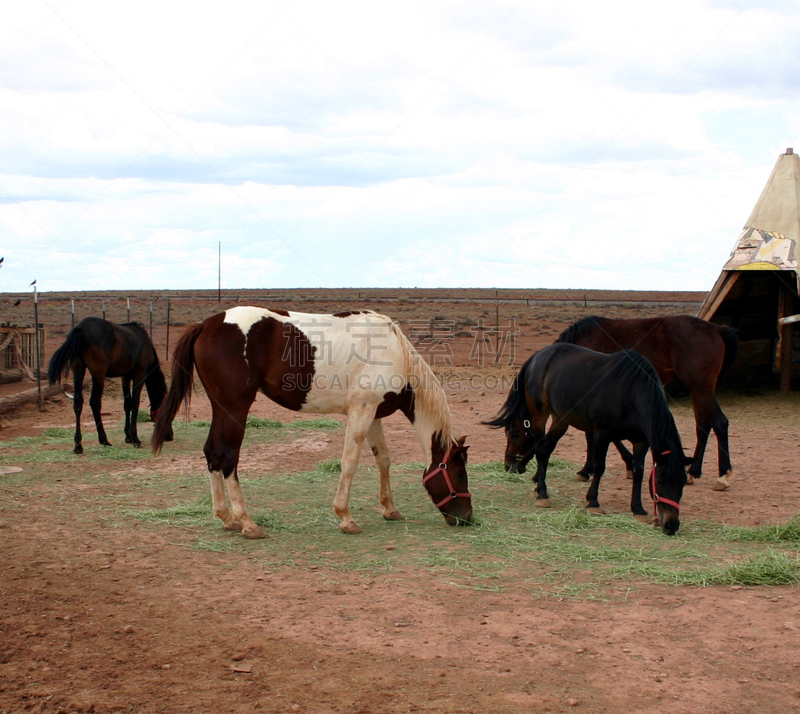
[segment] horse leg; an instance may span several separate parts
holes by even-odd
[[[544,435],[543,424],[532,425],[533,434],[536,439],[536,447],[535,454],[537,462],[537,471],[533,478],[536,485],[535,490],[537,507],[550,508],[550,503],[546,485],[546,472],[550,457],[557,443],[567,430],[568,424],[555,420],[554,416],[554,422],[549,431]]]
[[[126,442],[131,443],[136,448],[141,448],[141,442],[138,436],[138,415],[142,389],[143,385],[143,376],[135,375],[133,379],[133,385],[130,394],[129,408],[126,411],[127,437]]]
[[[643,506],[641,496],[641,490],[643,481],[645,460],[649,447],[648,442],[637,442],[633,444],[632,467],[632,480],[631,510],[635,519],[645,523],[649,523],[647,512]]]
[[[98,435],[98,440],[101,445],[111,446],[102,423],[101,410],[102,395],[104,390],[105,375],[96,374],[92,373],[92,388],[89,402],[94,419]]]
[[[629,451],[621,441],[612,441],[615,447],[619,453],[626,467],[626,478],[630,480],[634,478],[634,469],[635,467],[633,454]]]
[[[132,443],[133,441],[131,434],[132,404],[131,386],[132,382],[131,378],[127,376],[123,376],[121,380],[123,396],[123,408],[125,419],[124,429],[125,439],[125,443]]]
[[[729,452],[728,427],[729,422],[713,394],[708,393],[692,394],[696,422],[697,440],[697,445],[693,459],[688,471],[688,484],[701,477],[702,463],[709,434],[713,429],[718,445],[718,459],[719,475],[712,488],[718,491],[727,490],[730,486],[729,480],[732,475],[732,469]]]
[[[340,529],[347,534],[357,534],[362,532],[352,517],[349,508],[349,497],[353,477],[355,473],[362,444],[368,433],[375,416],[375,406],[359,405],[348,410],[347,423],[341,465],[341,474],[336,494],[333,503],[333,510],[336,516],[341,519]]]
[[[600,436],[595,431],[592,441],[592,470],[593,476],[592,481],[586,495],[585,507],[588,512],[595,514],[601,514],[606,512],[600,507],[598,498],[600,481],[605,470],[607,452],[610,442],[607,438]]]
[[[75,364],[73,367],[73,380],[74,392],[73,407],[76,419],[76,425],[74,437],[74,454],[83,454],[81,424],[81,415],[84,402],[83,391],[83,385],[86,368]]]
[[[367,433],[367,439],[375,458],[380,474],[380,502],[383,508],[383,518],[389,520],[401,520],[402,516],[394,505],[390,481],[390,458],[384,435],[381,419],[374,419]]]
[[[587,449],[585,464],[576,474],[574,478],[575,481],[584,482],[588,482],[591,477],[591,467],[590,463],[591,445],[591,436],[590,432],[585,432],[585,434]]]
[[[221,519],[226,530],[241,531],[244,536],[252,539],[264,537],[265,533],[263,529],[256,525],[247,512],[238,478],[237,468],[241,444],[243,439],[247,414],[252,398],[243,408],[227,409],[212,402],[212,422],[204,449],[209,471],[213,511],[214,515]],[[230,500],[231,510],[225,503],[225,489]]]

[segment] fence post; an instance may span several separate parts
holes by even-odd
[[[169,360],[169,346],[170,324],[170,301],[171,300],[167,299],[166,326],[166,359]]]

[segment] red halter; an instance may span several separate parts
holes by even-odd
[[[447,463],[450,456],[452,446],[446,452],[441,463],[434,469],[424,476],[423,481],[423,485],[427,483],[434,476],[441,472],[444,477],[445,483],[450,493],[442,500],[434,505],[438,508],[440,508],[450,501],[458,497],[471,497],[471,493],[467,492],[458,493],[455,490],[447,470]]]
[[[660,502],[673,507],[680,513],[680,505],[675,501],[661,497],[657,494],[656,485],[656,464],[654,459],[653,467],[650,476],[650,490],[654,503],[654,516],[658,518],[657,504]],[[669,449],[666,451],[662,452],[662,455],[668,455],[672,453]]]

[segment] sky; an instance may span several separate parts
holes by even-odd
[[[0,292],[49,291],[87,290],[204,289],[227,289],[322,287],[457,287],[710,290],[781,152],[800,143],[800,4],[791,0],[674,0],[669,3],[572,0],[323,2],[316,0],[185,2],[57,0],[2,1],[0,32],[0,257]]]

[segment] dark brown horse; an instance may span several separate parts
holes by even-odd
[[[696,424],[696,446],[689,470],[689,483],[701,476],[703,459],[709,435],[712,429],[717,439],[719,476],[713,486],[714,491],[729,489],[732,470],[729,451],[728,420],[716,399],[715,392],[718,378],[735,359],[738,348],[738,338],[734,330],[687,315],[653,318],[631,319],[612,319],[594,316],[584,318],[563,331],[557,341],[579,345],[601,352],[610,353],[625,349],[634,349],[645,357],[654,367],[662,383],[666,385],[677,380],[690,392]]]
[[[101,402],[106,378],[121,377],[125,418],[125,441],[138,448],[141,444],[137,431],[137,418],[142,387],[146,386],[151,405],[151,414],[154,418],[167,392],[166,381],[153,345],[143,325],[136,323],[117,324],[95,317],[87,317],[69,332],[65,341],[53,355],[48,367],[48,378],[51,385],[60,382],[71,367],[74,377],[74,409],[76,421],[74,454],[83,453],[80,419],[84,402],[83,383],[87,368],[92,376],[92,389],[89,401],[97,430],[100,444],[110,446],[101,418]],[[164,439],[172,440],[172,432],[170,427]]]
[[[184,401],[188,409],[195,367],[211,403],[212,421],[204,450],[210,475],[213,511],[227,530],[239,530],[248,538],[262,538],[265,532],[248,516],[238,479],[237,468],[248,412],[259,391],[287,409],[313,413],[339,413],[347,416],[340,480],[333,506],[345,534],[361,532],[349,510],[350,487],[364,439],[369,443],[380,470],[380,501],[385,519],[396,520],[401,517],[393,502],[389,478],[390,461],[381,420],[399,409],[413,424],[429,466],[423,475],[423,484],[450,526],[470,523],[473,510],[467,484],[465,437],[454,438],[446,398],[439,382],[405,336],[391,319],[367,310],[327,315],[317,315],[239,306],[187,328],[173,352],[171,386],[155,424],[151,448],[156,454],[162,447],[166,431]],[[226,506],[226,489],[231,508]]]

